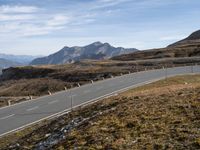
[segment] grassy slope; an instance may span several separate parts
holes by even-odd
[[[176,46],[168,47],[164,48],[154,49],[147,50],[134,52],[129,54],[119,55],[121,56],[116,56],[111,59],[115,60],[119,60],[123,61],[132,60],[142,60],[149,59],[166,58],[176,58],[189,57],[193,57],[200,56],[200,42],[199,40],[197,41],[191,41],[188,43],[184,43]]]
[[[95,118],[91,118],[89,121],[84,123],[70,132],[65,140],[56,145],[53,149],[72,149],[75,145],[81,149],[200,149],[200,88],[200,75],[194,75],[192,76],[181,76],[172,78],[154,83],[125,92],[117,96],[106,99],[102,101],[73,112],[73,116],[90,117],[95,114],[99,114]],[[20,145],[22,150],[24,146],[28,149],[32,149],[34,145],[45,138],[45,134],[54,132],[57,130],[62,128],[70,119],[70,113],[53,121],[40,124],[33,127],[1,139],[0,138],[1,147],[6,144],[11,142],[16,143],[16,140]]]

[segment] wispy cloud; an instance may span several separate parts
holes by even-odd
[[[54,16],[53,15],[52,19],[47,20],[47,21],[46,25],[49,26],[59,26],[64,25],[70,22],[71,20],[71,18],[69,16],[61,14],[58,14]]]
[[[98,0],[94,3],[96,4],[92,7],[91,6],[91,10],[100,9],[106,8],[118,5],[122,3],[128,2],[132,0]]]
[[[26,20],[30,20],[35,18],[35,16],[30,14],[26,14],[12,15],[4,14],[0,14],[0,21],[13,21]]]
[[[50,33],[53,31],[63,29],[65,25],[69,23],[70,21],[70,17],[64,14],[54,14],[42,13],[40,12],[41,8],[34,6],[29,6],[15,5],[17,6],[11,5],[2,5],[4,6],[0,6],[0,23],[1,21],[0,28],[0,33],[7,33],[5,34],[11,33],[14,35],[19,37],[24,36],[28,36],[45,35]]]
[[[87,44],[96,40],[101,40],[107,42],[114,43],[115,45],[127,47],[135,47],[141,49],[160,47],[171,43],[184,37],[199,28],[200,22],[198,18],[200,12],[199,8],[200,4],[200,0],[187,1],[189,0],[108,0],[0,0],[0,49],[17,49],[23,48],[25,53],[27,52],[27,48],[32,49],[35,54],[34,49],[40,49],[44,41],[46,42],[42,48],[46,47],[45,50],[57,47],[55,51],[66,44],[78,45],[78,43]],[[26,45],[33,45],[34,42],[34,47],[29,47]]]
[[[0,7],[0,13],[30,13],[37,12],[39,8],[34,6],[26,6],[14,5],[16,6],[8,5],[3,5],[1,6]]]

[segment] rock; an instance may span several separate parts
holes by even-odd
[[[134,99],[139,99],[139,96],[134,96]]]

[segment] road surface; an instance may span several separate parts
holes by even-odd
[[[166,74],[168,77],[171,76],[193,73],[200,73],[200,66],[188,66],[184,67],[180,67],[156,70],[146,71],[135,73],[125,75],[101,81],[95,82],[93,84],[89,84],[76,88],[66,91],[59,92],[55,94],[48,96],[41,97],[35,100],[24,102],[14,105],[8,107],[0,108],[0,137],[6,134],[17,130],[31,124],[54,115],[58,113],[66,110],[70,110],[71,106],[76,107],[98,99],[121,91],[126,89],[135,87],[161,79],[165,78]],[[71,103],[71,99],[73,99],[73,103]]]

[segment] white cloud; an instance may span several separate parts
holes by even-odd
[[[38,11],[40,9],[38,7],[32,6],[20,6],[16,5],[16,6],[7,5],[4,5],[0,6],[0,13],[33,13]]]
[[[96,0],[98,1],[94,3],[96,4],[92,7],[91,6],[91,10],[100,9],[101,9],[114,6],[119,4],[131,1],[132,0]]]
[[[10,15],[4,14],[0,14],[0,21],[11,21],[24,20],[28,20],[36,18],[34,16],[34,15],[25,14],[13,15],[8,14]]]
[[[68,16],[60,14],[53,16],[53,18],[48,20],[47,22],[47,26],[57,26],[64,25],[68,23],[69,23],[71,18]]]
[[[15,37],[32,36],[41,35],[45,35],[57,30],[63,29],[66,24],[70,22],[70,17],[66,15],[62,14],[51,14],[43,13],[39,12],[40,8],[33,6],[20,6],[16,5],[16,6],[7,5],[3,5],[1,6],[0,7],[0,33],[5,35],[0,35],[3,36],[1,37],[6,36],[4,37],[13,35]]]

